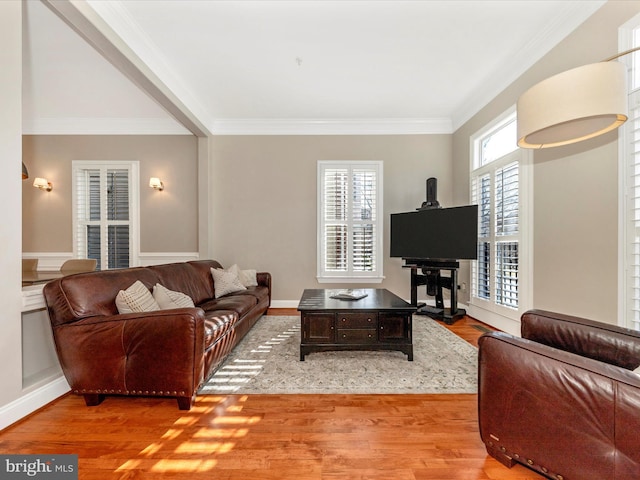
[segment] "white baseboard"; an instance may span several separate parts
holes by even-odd
[[[69,385],[64,377],[60,377],[34,390],[27,393],[16,400],[0,408],[0,430],[1,430],[30,414],[71,390]]]
[[[272,300],[271,303],[270,308],[297,308],[299,303],[299,300]]]

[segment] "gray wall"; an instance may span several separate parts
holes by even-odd
[[[140,252],[198,252],[198,146],[196,137],[186,135],[162,136],[37,135],[23,137],[23,159],[28,168],[30,179],[23,182],[23,252],[72,252],[72,182],[71,165],[73,160],[138,160],[140,168]],[[54,184],[53,192],[45,193],[31,186],[35,177],[45,177]],[[147,186],[151,176],[160,177],[166,189],[160,193]]]
[[[594,319],[612,323],[617,323],[617,236],[618,161],[617,132],[578,144],[534,153],[534,219],[533,223],[534,249],[533,307],[587,316]],[[453,136],[453,200],[463,204],[469,197],[469,137],[494,118],[516,103],[518,96],[538,81],[573,67],[602,60],[617,52],[618,28],[627,21],[640,12],[640,2],[610,1],[456,132]]]
[[[404,298],[410,297],[409,271],[401,268],[401,260],[389,258],[389,214],[416,209],[426,198],[425,180],[431,176],[439,178],[439,202],[446,206],[452,206],[451,135],[408,135],[404,136],[219,136],[212,139],[212,215],[213,235],[211,248],[214,256],[226,267],[236,262],[242,267],[269,271],[273,274],[274,300],[297,301],[304,288],[337,288],[342,285],[318,284],[316,280],[316,238],[317,188],[316,169],[318,160],[382,160],[384,164],[384,282],[369,287],[387,288]],[[352,289],[365,286],[351,284]]]

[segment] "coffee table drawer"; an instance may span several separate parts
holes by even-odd
[[[362,313],[336,313],[336,324],[337,328],[377,328],[377,312],[366,312]]]
[[[339,329],[337,332],[337,343],[352,344],[375,344],[377,341],[377,331],[374,329]]]

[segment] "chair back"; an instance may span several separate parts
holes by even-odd
[[[23,258],[22,261],[22,271],[25,272],[29,272],[36,271],[37,269],[38,263],[38,259],[31,259]]]
[[[72,273],[89,272],[96,270],[97,261],[94,259],[69,259],[63,263],[60,269],[61,273],[66,274]]]

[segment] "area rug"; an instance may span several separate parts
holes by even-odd
[[[477,349],[430,318],[422,316],[414,316],[413,327],[414,360],[410,363],[404,353],[391,351],[359,351],[319,352],[306,355],[304,361],[299,361],[300,319],[296,316],[263,316],[228,357],[223,364],[201,389],[199,394],[282,394],[305,393],[343,394],[444,393],[477,393]]]

